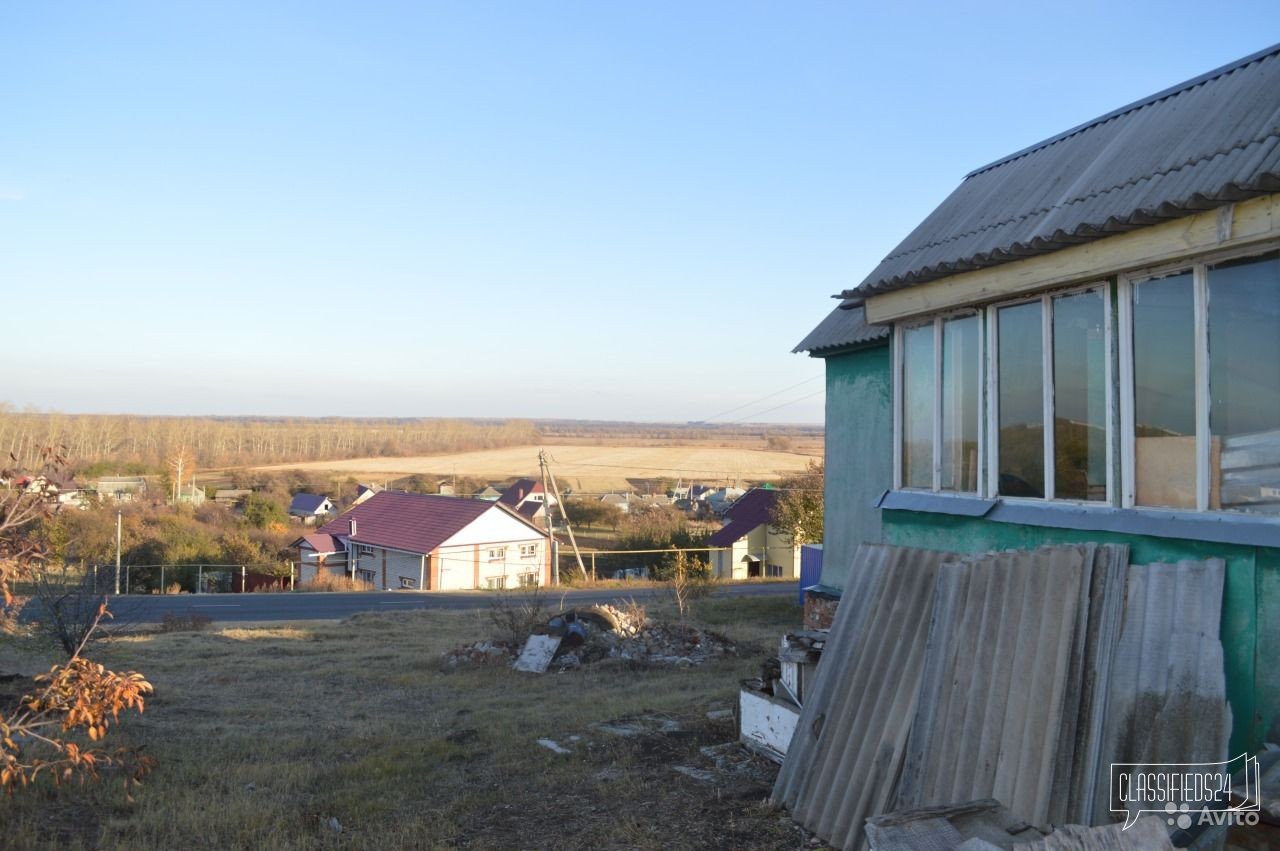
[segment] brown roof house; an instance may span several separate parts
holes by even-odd
[[[380,590],[450,590],[493,589],[548,584],[551,579],[551,550],[546,532],[505,505],[449,496],[382,491],[293,543],[299,550],[303,582],[324,571],[361,580]]]

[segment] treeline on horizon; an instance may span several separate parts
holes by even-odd
[[[35,469],[42,465],[41,450],[52,446],[65,455],[69,470],[84,475],[164,473],[175,457],[182,453],[202,469],[378,456],[390,457],[498,448],[536,443],[540,434],[530,420],[405,419],[233,417],[186,417],[19,412],[0,404],[0,450],[5,456],[4,468]]]

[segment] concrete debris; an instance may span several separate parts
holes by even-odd
[[[341,824],[336,817],[331,817],[326,821],[326,826],[335,833],[341,833],[343,829]]]
[[[514,653],[513,648],[505,642],[486,640],[482,640],[450,651],[444,654],[443,661],[444,665],[449,668],[456,668],[462,665],[497,663],[495,662],[509,663]]]
[[[571,753],[572,751],[553,740],[548,738],[540,738],[536,740],[537,744],[557,754],[563,755]]]
[[[700,782],[711,783],[716,781],[716,775],[712,772],[707,770],[685,765],[675,765],[672,769],[677,772]]]
[[[1078,825],[1065,825],[1043,839],[1020,847],[1025,851],[1174,851],[1164,820],[1157,816],[1146,816],[1139,819],[1125,830],[1122,822],[1098,827],[1086,827]]]
[[[555,616],[543,627],[539,627],[524,645],[523,653],[535,653],[524,661],[517,660],[514,667],[518,670],[540,673],[550,670],[560,673],[609,659],[653,665],[693,667],[713,658],[737,654],[736,644],[720,634],[686,625],[649,621],[638,608],[623,608],[607,605],[598,605],[583,609],[571,610]],[[444,653],[443,663],[448,668],[510,660],[517,655],[517,649],[502,641],[484,640]],[[545,652],[554,642],[555,648],[543,664]]]
[[[597,730],[616,736],[628,737],[654,733],[671,733],[680,731],[682,727],[678,721],[669,717],[660,715],[644,715],[598,723],[592,726]]]
[[[714,721],[728,721],[733,720],[734,716],[733,710],[728,708],[710,710],[706,714],[706,719]]]
[[[875,851],[951,851],[955,849],[1000,849],[1025,848],[1024,843],[1041,839],[1045,834],[1018,818],[995,799],[982,799],[963,804],[913,809],[872,817],[867,820],[865,834],[871,849]]]
[[[561,636],[541,635],[530,635],[526,641],[520,655],[513,664],[514,670],[532,673],[542,673],[546,671],[562,642]]]

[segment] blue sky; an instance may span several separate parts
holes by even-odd
[[[828,295],[855,284],[974,168],[1111,109],[1259,49],[1280,38],[1277,4],[1103,3],[1035,8],[1032,4],[533,2],[387,3],[28,3],[0,6],[0,290],[9,342],[0,361],[0,401],[61,411],[208,414],[567,417],[657,420],[707,419],[815,422],[822,420],[821,363],[788,351],[833,306]]]

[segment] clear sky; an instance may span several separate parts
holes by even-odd
[[[0,401],[70,412],[422,416],[510,416],[666,420],[709,419],[814,422],[822,420],[821,362],[788,352],[833,306],[828,295],[858,283],[971,169],[1116,107],[1280,40],[1280,4],[1150,2],[1061,4],[742,2],[63,2],[13,1],[0,6],[0,301],[7,341],[0,359]]]

